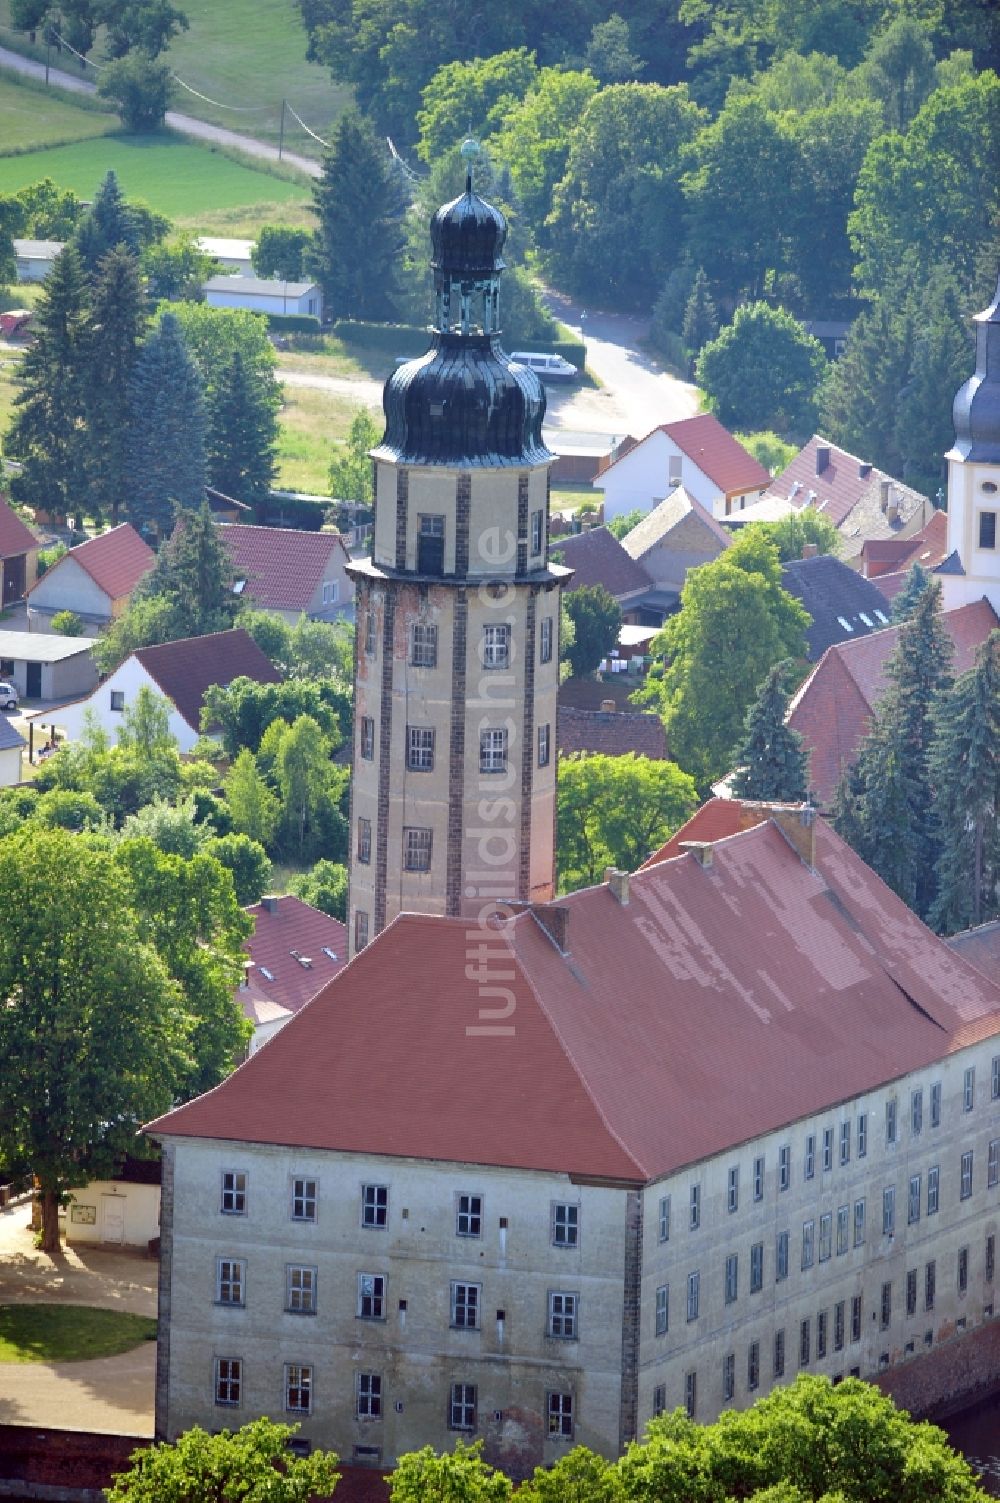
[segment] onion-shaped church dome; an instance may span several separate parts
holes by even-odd
[[[508,230],[503,214],[473,191],[470,166],[463,195],[438,210],[431,222],[436,311],[432,348],[423,356],[400,365],[387,381],[382,395],[387,431],[372,456],[400,464],[440,464],[464,467],[528,467],[547,463],[553,457],[541,438],[546,396],[536,374],[510,360],[499,340],[499,279],[504,266],[501,254]],[[479,149],[467,142],[462,151],[468,159]]]
[[[1000,280],[992,304],[976,316],[977,334],[977,355],[975,372],[956,394],[953,405],[953,419],[956,437],[955,450],[965,461],[1000,464]]]

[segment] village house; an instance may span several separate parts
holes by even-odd
[[[614,1456],[656,1415],[682,1404],[700,1421],[749,1402],[801,1371],[874,1377],[983,1324],[994,1312],[1000,1171],[1000,987],[933,936],[808,807],[756,806],[738,833],[713,839],[698,817],[641,871],[477,927],[473,953],[468,920],[403,913],[232,1078],[149,1126],[165,1157],[156,1435],[239,1424],[261,1413],[295,1418],[305,1442],[334,1448],[345,1460],[389,1467],[403,1450],[481,1437],[487,1459],[520,1477],[577,1442]],[[379,1038],[378,1074],[392,1092],[372,1089],[372,1037]]]
[[[557,738],[560,757],[581,753],[617,756],[632,754],[662,761],[668,756],[666,736],[662,719],[654,713],[618,709],[614,699],[604,701],[599,709],[593,710],[566,704],[559,704],[557,716]]]
[[[294,625],[302,614],[316,620],[353,619],[354,584],[348,571],[350,555],[343,537],[338,532],[309,532],[297,529],[249,525],[244,523],[219,523],[219,533],[232,563],[235,592],[258,608],[279,614],[289,625]]]
[[[223,632],[138,649],[129,655],[98,688],[84,697],[37,711],[28,718],[34,725],[58,731],[72,742],[80,738],[88,721],[100,727],[114,745],[125,710],[133,707],[140,690],[145,688],[169,701],[168,726],[182,753],[190,752],[200,735],[201,712],[206,690],[213,685],[226,686],[238,677],[248,677],[260,683],[280,683],[281,676],[243,627]],[[53,640],[78,643],[81,639],[30,637],[30,641]]]
[[[160,1158],[138,1159],[130,1157],[116,1167],[118,1172],[106,1179],[97,1179],[72,1191],[67,1208],[65,1240],[68,1246],[90,1244],[117,1245],[146,1249],[160,1234]]]
[[[123,523],[68,550],[30,588],[27,596],[29,629],[44,631],[54,615],[62,611],[71,611],[89,628],[99,629],[109,624],[123,613],[137,584],[153,567],[156,555],[130,523]]]
[[[604,515],[606,521],[636,509],[650,511],[679,485],[716,519],[736,513],[765,493],[772,480],[768,471],[728,432],[713,414],[702,415],[658,426],[595,477],[592,485],[604,491]]]
[[[0,679],[13,683],[21,699],[53,700],[66,695],[86,693],[97,683],[98,676],[92,655],[94,639],[86,637],[70,637],[56,633],[48,634],[33,632],[0,630]]]
[[[16,265],[17,279],[18,283],[36,283],[43,282],[51,270],[57,257],[64,248],[64,243],[50,240],[16,238],[12,241]]]
[[[806,545],[808,552],[803,558],[782,565],[782,586],[798,599],[812,620],[807,630],[807,658],[816,663],[829,646],[879,631],[889,625],[888,602],[877,587],[837,557],[817,554],[814,545]]]
[[[308,281],[289,281],[262,278],[243,274],[222,274],[211,277],[203,285],[205,300],[209,306],[248,309],[255,312],[273,315],[310,315],[320,320],[322,316],[322,295],[316,283]]]
[[[644,624],[660,624],[666,614],[677,609],[688,571],[714,560],[731,545],[732,538],[706,507],[691,497],[683,485],[679,486],[642,519],[622,540],[622,547],[652,580],[653,587],[643,602]]]
[[[232,276],[253,277],[252,254],[256,242],[252,239],[210,236],[198,236],[194,242],[198,250],[214,259],[218,264],[220,272]]]
[[[927,524],[918,532],[907,538],[875,539],[866,541],[862,547],[861,560],[861,574],[874,582],[890,605],[904,586],[913,565],[918,564],[928,572],[933,571],[948,555],[948,516],[945,511],[935,510]]]
[[[855,761],[875,707],[890,686],[886,666],[898,642],[900,627],[896,624],[860,637],[846,639],[829,647],[789,704],[788,725],[801,734],[809,759],[809,786],[822,807],[831,809],[842,772]],[[953,671],[957,675],[974,666],[976,650],[1000,624],[993,607],[985,599],[942,613],[942,621],[954,643]]]
[[[254,1053],[335,976],[347,962],[347,933],[344,924],[293,895],[266,896],[246,910],[254,918],[254,931],[243,947],[247,957],[244,980],[236,995],[245,1016],[255,1025],[249,1053]]]
[[[558,537],[552,540],[552,553],[573,573],[566,587],[569,592],[584,587],[602,586],[613,596],[621,608],[624,621],[639,622],[646,614],[646,601],[653,589],[652,577],[628,554],[620,540],[604,526],[585,526],[581,532]]]
[[[0,786],[9,787],[19,783],[22,779],[24,749],[27,743],[21,734],[5,715],[0,715]]]

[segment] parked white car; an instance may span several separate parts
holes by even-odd
[[[566,382],[576,380],[581,374],[574,365],[558,354],[538,352],[513,352],[510,358],[515,362],[535,372],[543,382]]]
[[[18,706],[18,693],[16,688],[10,681],[0,681],[0,708],[7,710],[15,710]]]

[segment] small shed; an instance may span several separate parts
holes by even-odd
[[[14,239],[13,244],[17,273],[17,281],[21,283],[36,283],[44,281],[52,269],[55,260],[64,248],[64,243],[50,240]]]
[[[35,580],[37,573],[37,560],[40,543],[34,533],[6,502],[0,500],[0,593],[3,609],[22,599]]]
[[[199,236],[195,242],[197,249],[203,253],[212,257],[219,265],[221,271],[230,275],[253,276],[253,271],[251,255],[256,242],[249,239],[208,236]]]
[[[322,318],[322,296],[315,282],[295,282],[238,275],[216,275],[203,284],[206,302],[211,306],[220,307],[243,308],[263,314],[308,315]]]
[[[92,1181],[86,1186],[72,1191],[66,1218],[66,1244],[100,1243],[147,1248],[160,1232],[161,1165],[159,1159],[148,1161],[128,1158],[118,1168],[119,1172],[114,1179]]]
[[[13,682],[21,698],[52,700],[88,693],[98,683],[98,673],[91,654],[95,639],[33,632],[0,631],[0,678]]]
[[[67,610],[76,614],[87,627],[99,628],[118,618],[127,606],[135,586],[153,567],[156,555],[129,523],[123,523],[70,549],[39,578],[28,593],[28,624],[33,630],[37,621],[42,631],[56,613]]]

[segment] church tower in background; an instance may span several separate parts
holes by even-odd
[[[554,894],[557,706],[561,585],[570,572],[548,562],[549,468],[553,458],[541,438],[545,399],[536,374],[513,362],[500,346],[500,281],[507,228],[503,215],[472,191],[471,164],[464,194],[438,211],[431,222],[436,313],[431,349],[393,372],[384,387],[385,435],[374,452],[375,498],[372,557],[351,567],[356,587],[355,713],[348,924],[353,955],[402,911],[475,916],[492,899],[548,901]]]
[[[955,396],[953,413],[956,441],[948,456],[948,558],[935,572],[941,577],[944,607],[950,608],[986,597],[1000,616],[1000,282],[992,304],[977,316],[977,355],[975,372]]]

